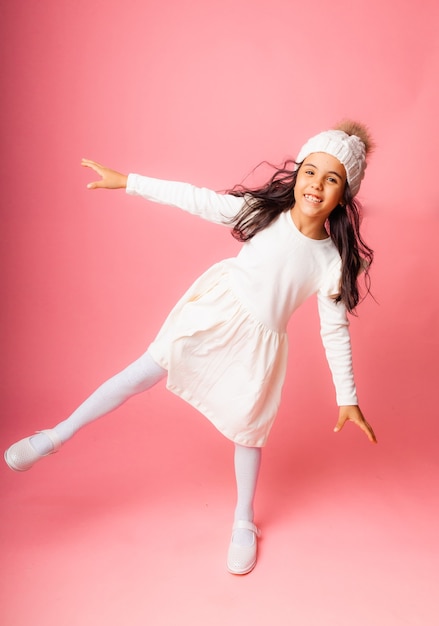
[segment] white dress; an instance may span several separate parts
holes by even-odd
[[[265,444],[278,409],[287,366],[288,342],[286,327],[293,312],[311,295],[317,294],[322,339],[333,378],[338,405],[356,405],[357,401],[352,365],[351,347],[346,309],[342,303],[335,303],[334,297],[339,291],[341,259],[331,239],[315,240],[304,236],[296,227],[288,210],[242,246],[237,256],[217,263],[196,280],[171,311],[148,351],[156,362],[168,371],[167,387],[200,411],[228,438],[241,445],[259,447]],[[127,193],[160,203],[175,206],[219,224],[223,224],[236,215],[245,203],[245,199],[200,188],[184,183],[166,181],[130,174],[128,178]]]

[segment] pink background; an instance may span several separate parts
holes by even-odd
[[[355,367],[362,408],[378,433],[379,445],[374,447],[350,424],[337,436],[332,431],[337,415],[333,391],[319,338],[315,301],[307,303],[291,323],[291,354],[283,404],[264,457],[257,502],[258,522],[263,530],[258,567],[249,577],[229,576],[224,564],[234,503],[232,448],[200,415],[159,386],[83,432],[60,453],[21,476],[1,466],[1,561],[0,620],[5,626],[46,625],[297,624],[309,626],[432,625],[438,624],[438,417],[436,408],[438,328],[438,138],[438,1],[385,3],[381,0],[300,3],[289,0],[113,0],[20,1],[3,3],[0,31],[2,46],[2,425],[1,446],[64,418],[91,390],[144,351],[179,294],[212,262],[236,253],[239,248],[227,231],[167,207],[151,205],[118,192],[89,192],[85,186],[93,177],[78,165],[83,155],[120,169],[223,189],[234,186],[262,159],[278,162],[296,153],[306,138],[348,115],[368,122],[378,145],[359,196],[365,206],[364,234],[376,253],[372,293],[352,322]]]

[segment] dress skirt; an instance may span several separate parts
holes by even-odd
[[[241,445],[259,447],[264,446],[277,413],[287,366],[288,340],[286,333],[270,329],[259,321],[246,309],[230,286],[227,262],[221,262],[208,269],[189,289],[173,308],[148,350],[153,359],[168,371],[167,388],[189,403],[207,417],[224,436]]]

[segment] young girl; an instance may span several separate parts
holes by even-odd
[[[27,471],[40,459],[55,452],[82,427],[116,408],[133,395],[145,391],[166,376],[168,388],[198,409],[235,445],[234,459],[237,488],[237,503],[227,561],[228,570],[235,574],[247,574],[256,565],[258,529],[254,523],[253,503],[261,455],[278,409],[287,363],[287,324],[294,311],[311,295],[317,294],[322,339],[333,378],[339,411],[336,433],[349,419],[362,429],[371,442],[376,442],[375,434],[359,409],[353,374],[347,312],[352,312],[359,301],[358,276],[364,270],[366,278],[373,254],[360,236],[358,207],[354,200],[366,169],[366,155],[372,146],[366,127],[353,122],[345,122],[336,128],[314,136],[301,148],[295,162],[286,162],[263,187],[251,190],[239,187],[224,195],[183,183],[162,181],[133,174],[127,176],[85,159],[81,163],[101,176],[99,181],[88,184],[89,189],[109,189],[126,188],[127,192],[157,202],[175,206],[219,224],[233,226],[233,235],[244,243],[238,255],[214,265],[193,284],[173,309],[153,342],[141,357],[101,386],[65,421],[14,444],[5,453],[6,463],[15,471]]]

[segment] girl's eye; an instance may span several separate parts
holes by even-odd
[[[305,173],[308,175],[312,175],[315,173],[311,170],[305,170]]]
[[[336,179],[332,177],[328,177],[328,181],[332,183],[337,183],[337,179]]]

